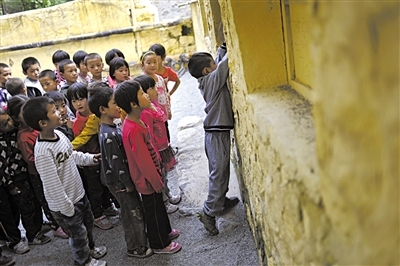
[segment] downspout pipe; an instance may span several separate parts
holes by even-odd
[[[134,26],[113,30],[109,30],[101,32],[95,33],[78,35],[65,38],[41,42],[37,42],[12,46],[0,47],[0,52],[15,51],[29,49],[37,48],[70,42],[76,41],[80,41],[90,39],[100,38],[120,34],[124,34],[134,32],[139,32],[151,29],[175,26],[186,22],[191,20],[191,17],[186,17],[168,22],[164,22],[145,25],[138,26]]]

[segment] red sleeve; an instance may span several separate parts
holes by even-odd
[[[145,142],[145,136],[142,135],[142,133],[136,130],[132,130],[129,134],[129,140],[132,154],[141,173],[144,177],[151,185],[155,191],[159,191],[163,189],[164,185],[158,172],[154,164],[151,156],[147,146]]]
[[[36,133],[28,134],[21,134],[17,141],[18,147],[21,152],[23,158],[29,166],[35,168],[34,161],[35,163],[34,156],[34,147],[38,133],[34,132]]]
[[[87,119],[83,119],[86,118],[78,114],[78,111],[76,114],[76,118],[73,125],[72,130],[74,134],[74,137],[78,136],[82,131],[84,128],[86,124]]]
[[[176,72],[171,68],[170,67],[166,67],[168,79],[168,81],[174,81],[174,82],[178,80],[178,76]]]

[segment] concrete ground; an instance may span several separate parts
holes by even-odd
[[[180,210],[170,216],[172,227],[178,229],[182,234],[175,240],[182,244],[183,248],[179,253],[171,255],[154,255],[146,259],[128,258],[125,253],[126,249],[122,228],[117,218],[113,219],[115,227],[107,231],[103,231],[97,228],[94,229],[96,245],[105,245],[109,251],[104,258],[110,266],[141,265],[241,265],[251,266],[259,264],[253,240],[246,217],[244,207],[242,203],[217,219],[217,225],[221,234],[214,236],[210,236],[195,216],[195,211],[201,208],[207,195],[208,183],[208,165],[204,150],[204,132],[202,126],[204,102],[200,93],[197,88],[197,81],[186,72],[181,78],[181,85],[172,97],[172,112],[173,116],[170,122],[171,141],[172,147],[178,147],[178,163],[175,170],[171,171],[169,175],[169,186],[174,194],[180,193],[183,201],[179,204]],[[18,256],[5,246],[3,253],[16,256],[17,261],[16,265],[45,266],[53,266],[74,265],[69,245],[67,240],[54,238],[50,231],[47,235],[52,236],[52,241],[42,246],[31,246],[30,252]],[[240,196],[240,191],[234,170],[231,166],[231,178],[228,196]]]

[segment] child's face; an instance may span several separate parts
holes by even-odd
[[[155,74],[158,68],[157,60],[157,56],[155,55],[150,54],[145,57],[142,63],[142,67],[144,72],[149,75],[150,74]]]
[[[12,131],[14,128],[14,123],[11,117],[7,114],[2,114],[4,115],[0,115],[0,132],[5,133]]]
[[[158,92],[156,88],[157,87],[150,87],[152,88],[148,88],[146,93],[148,94],[151,101],[157,100],[158,102]]]
[[[88,71],[88,70],[85,64],[84,65],[84,61],[81,61],[79,65],[79,70],[81,75],[87,75]]]
[[[157,60],[158,68],[159,69],[161,65],[162,67],[163,61],[163,60],[161,56],[159,55],[156,56]]]
[[[104,110],[103,113],[106,117],[113,119],[115,118],[119,118],[120,116],[120,109],[117,105],[114,98],[114,94],[109,101],[107,107],[102,110]]]
[[[33,64],[28,68],[26,72],[22,73],[26,75],[27,75],[28,78],[32,80],[37,81],[39,78],[40,71],[40,67],[39,64]]]
[[[64,73],[61,73],[61,76],[66,80],[68,84],[72,84],[75,83],[78,77],[77,67],[76,67],[75,63],[71,63],[64,66]]]
[[[12,73],[11,68],[7,67],[8,68],[2,68],[4,69],[0,70],[0,85],[2,85],[4,87],[5,84],[8,79],[11,78]]]
[[[148,94],[145,93],[141,87],[137,95],[138,99],[139,107],[143,109],[147,108],[151,106],[151,102]]]
[[[91,74],[92,74],[94,78],[100,79],[102,77],[102,73],[104,64],[103,64],[101,59],[99,58],[93,58],[95,59],[91,59],[87,60],[87,65],[86,63],[87,68]]]
[[[48,104],[47,111],[47,116],[48,120],[44,122],[46,122],[47,123],[47,127],[50,129],[54,129],[62,125],[63,123],[63,121],[60,115],[55,106],[55,104]]]
[[[55,107],[57,111],[58,111],[60,116],[63,120],[67,119],[67,116],[68,112],[67,107],[65,103],[65,101],[56,101],[55,103]]]
[[[57,81],[52,79],[48,77],[43,77],[39,79],[39,81],[42,87],[45,92],[53,91],[57,91]]]
[[[77,111],[82,115],[84,116],[88,116],[91,113],[89,108],[88,105],[87,98],[80,98],[76,99],[72,99],[71,101],[74,108]]]
[[[129,80],[129,69],[125,66],[123,66],[115,70],[114,76],[116,81],[120,83],[126,80]]]

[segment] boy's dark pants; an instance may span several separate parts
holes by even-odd
[[[11,196],[8,190],[4,186],[0,185],[0,227],[1,225],[0,232],[0,239],[5,240],[10,242],[9,247],[12,249],[21,239],[21,233],[18,227],[19,223],[19,214],[18,210],[16,206],[12,206],[13,204],[11,200]]]
[[[95,219],[101,217],[103,214],[105,209],[111,207],[110,193],[107,187],[106,187],[101,183],[100,174],[100,164],[95,166],[86,166],[78,168],[82,178],[83,184],[91,205],[93,214]]]
[[[46,200],[44,195],[43,186],[42,180],[41,180],[39,175],[31,174],[29,174],[31,185],[32,183],[33,190],[36,197],[41,206],[46,217],[51,224],[51,226],[55,231],[59,226],[55,220],[52,216]]]
[[[23,225],[26,231],[26,236],[29,242],[32,242],[36,235],[41,229],[43,221],[41,206],[39,202],[35,196],[32,186],[30,182],[28,173],[22,173],[13,177],[13,181],[14,185],[20,189],[21,193],[16,195],[12,195],[12,200],[18,208],[21,216],[22,225]]]
[[[142,194],[142,198],[144,207],[145,220],[147,227],[147,234],[149,241],[151,249],[162,249],[168,246],[171,242],[168,235],[172,231],[168,215],[166,211],[164,203],[162,197],[162,193],[152,193],[154,194],[146,195]]]
[[[147,240],[145,231],[145,227],[142,204],[139,195],[137,191],[127,192],[126,191],[116,192],[124,188],[123,184],[119,183],[107,184],[110,191],[118,201],[120,205],[121,219],[128,251],[129,250],[132,251],[143,246],[147,247]]]
[[[223,209],[226,193],[228,192],[228,188],[230,175],[230,131],[215,131],[209,132],[205,131],[205,150],[209,166],[209,187],[208,196],[203,207],[205,213],[210,216],[217,216]]]
[[[70,237],[69,242],[74,259],[79,265],[83,265],[90,260],[90,249],[93,249],[95,244],[94,245],[93,230],[94,220],[89,201],[85,195],[83,198],[74,205],[75,214],[71,217],[65,216],[59,212],[55,212],[51,211],[54,218],[66,234]]]

